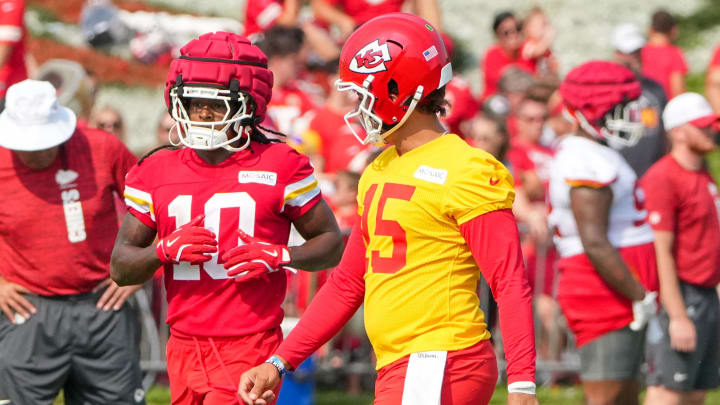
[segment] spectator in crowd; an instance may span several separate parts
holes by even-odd
[[[25,63],[25,43],[26,31],[24,23],[25,0],[0,0],[0,112],[3,110],[4,106],[6,92],[10,86],[27,78],[28,76]]]
[[[262,39],[256,44],[268,57],[268,68],[273,72],[274,80],[272,94],[272,99],[268,106],[268,114],[277,127],[278,131],[289,136],[291,142],[300,143],[301,134],[307,125],[301,117],[316,106],[311,99],[298,85],[298,77],[303,66],[304,38],[303,30],[296,27],[288,27],[276,25],[264,33]]]
[[[506,159],[506,154],[509,147],[509,137],[502,121],[488,118],[485,114],[478,114],[467,124],[468,143],[489,153],[502,163],[512,171],[510,166]]]
[[[281,306],[286,290],[285,266],[319,270],[334,266],[342,253],[342,239],[331,211],[323,200],[308,159],[281,142],[272,141],[265,137],[260,126],[271,94],[272,74],[266,67],[266,57],[244,37],[226,32],[204,34],[181,48],[181,57],[172,62],[165,91],[165,100],[179,126],[178,136],[184,148],[161,150],[142,159],[127,175],[124,195],[128,211],[118,235],[111,262],[111,276],[123,285],[147,281],[162,264],[168,300],[168,322],[172,334],[167,347],[168,373],[171,384],[171,401],[175,404],[222,404],[238,402],[236,385],[241,373],[257,362],[267,359],[283,338],[279,325],[283,317]],[[291,223],[308,242],[299,246],[287,247]]]
[[[499,95],[508,100],[508,111],[506,119],[506,126],[511,139],[515,137],[518,131],[517,112],[519,105],[526,97],[528,92],[536,86],[537,82],[533,76],[525,70],[515,67],[509,67],[504,72],[498,84]]]
[[[78,128],[73,111],[58,105],[54,87],[46,82],[27,80],[16,84],[8,90],[6,110],[0,116],[0,191],[5,198],[0,213],[0,308],[3,314],[0,318],[0,398],[15,404],[51,403],[63,388],[66,403],[144,403],[141,373],[135,343],[138,332],[136,314],[125,301],[141,286],[120,287],[109,279],[110,252],[119,226],[114,212],[113,193],[122,193],[126,172],[137,160],[117,138],[103,131]]]
[[[579,347],[582,387],[588,404],[636,404],[639,389],[637,379],[643,353],[645,324],[656,311],[657,272],[653,247],[653,236],[635,192],[636,175],[620,154],[601,143],[613,137],[626,138],[628,130],[635,133],[643,131],[632,102],[641,96],[641,86],[633,72],[622,66],[609,62],[591,61],[571,70],[560,87],[567,115],[573,118],[577,132],[561,139],[551,169],[549,222],[555,233],[555,244],[560,254],[559,267],[558,302]],[[619,105],[624,114],[613,113]]]
[[[682,49],[673,45],[678,33],[675,18],[668,12],[664,10],[658,10],[652,15],[647,44],[642,48],[642,71],[645,76],[656,81],[661,84],[668,99],[672,99],[675,96],[685,91],[685,79],[688,69]]]
[[[98,86],[96,77],[81,64],[71,60],[63,59],[50,59],[41,65],[35,74],[37,79],[50,82],[56,89],[60,104],[66,106],[74,111],[78,118],[78,126],[83,127],[88,126],[89,117],[94,108]]]
[[[316,18],[322,22],[335,25],[339,28],[342,39],[346,38],[354,31],[356,27],[376,16],[389,13],[401,11],[405,2],[411,3],[413,13],[426,19],[435,27],[442,27],[441,11],[437,0],[314,0],[310,0],[311,5]]]
[[[539,7],[533,7],[522,23],[522,30],[525,40],[521,48],[521,56],[528,64],[533,72],[540,77],[545,76],[557,76],[558,72],[558,63],[552,52],[551,47],[556,35],[556,30],[550,25],[546,13]]]
[[[654,231],[656,256],[659,275],[661,310],[658,318],[652,321],[648,330],[648,388],[644,404],[683,405],[703,405],[707,391],[720,386],[720,341],[717,334],[720,329],[720,305],[715,287],[720,283],[720,223],[718,219],[720,200],[717,186],[705,167],[704,156],[714,149],[720,118],[704,97],[696,93],[683,93],[669,102],[663,113],[663,120],[672,144],[670,153],[651,167],[640,182],[645,195],[648,220]]]
[[[462,124],[472,118],[476,113],[479,107],[470,89],[470,85],[465,78],[454,72],[453,78],[446,86],[446,97],[447,103],[445,115],[440,118],[450,133],[454,133],[466,140]],[[454,43],[451,37],[445,33],[441,34],[447,52],[452,60],[454,56]]]
[[[110,133],[118,137],[121,141],[125,139],[125,130],[123,118],[119,111],[109,106],[106,106],[93,112],[90,117],[89,126],[92,128],[100,129]]]
[[[656,81],[645,76],[642,72],[643,63],[641,52],[645,43],[645,39],[641,31],[636,25],[628,23],[617,26],[614,30],[612,36],[612,45],[614,49],[613,60],[618,63],[625,66],[634,72],[642,87],[642,93],[638,101],[640,103],[641,117],[645,130],[638,142],[632,146],[624,145],[616,145],[622,155],[634,170],[638,177],[642,176],[652,164],[661,158],[666,152],[665,132],[662,125],[661,114],[667,102],[665,93],[661,85]]]
[[[269,361],[243,374],[239,393],[248,404],[262,404],[273,399],[272,388],[278,385],[284,370],[294,368],[337,332],[364,302],[365,325],[377,357],[376,405],[408,403],[461,404],[488,404],[497,383],[496,363],[476,291],[481,269],[498,300],[502,332],[508,360],[508,405],[535,405],[535,351],[530,292],[525,278],[515,221],[510,211],[514,195],[511,176],[504,167],[487,153],[473,148],[454,134],[446,134],[437,116],[443,110],[444,86],[449,79],[449,58],[438,34],[426,21],[410,14],[393,13],[374,18],[357,29],[345,43],[340,60],[341,89],[360,92],[363,98],[354,113],[366,129],[365,143],[385,141],[391,144],[363,173],[358,190],[358,212],[363,214],[351,234],[342,260],[296,326]],[[372,86],[367,86],[368,73],[359,73],[349,65],[356,55],[364,55],[363,47],[375,40],[386,47],[389,57],[383,60],[387,69],[374,75]],[[421,64],[415,57],[431,45],[438,53]]]
[[[540,144],[540,139],[543,133],[543,128],[548,116],[548,110],[546,100],[529,95],[520,102],[517,111],[517,135],[511,139],[511,146],[508,154],[508,158],[513,169],[516,185],[522,185],[530,198],[534,201],[544,202],[549,179],[549,167],[553,157],[552,150]]]
[[[706,77],[706,92],[708,100],[716,113],[720,114],[720,45],[718,45],[715,50],[707,70]]]
[[[300,151],[310,157],[316,170],[321,173],[332,176],[343,170],[363,171],[369,147],[359,143],[357,139],[364,139],[365,135],[363,128],[357,123],[350,127],[345,123],[344,115],[357,103],[357,95],[339,91],[335,88],[334,84],[339,77],[337,71],[339,62],[335,61],[324,66],[329,74],[327,78],[329,85],[329,94],[324,105],[311,111],[308,115],[311,115],[307,129],[302,133]],[[359,138],[355,138],[355,133]]]
[[[171,144],[180,144],[177,134],[176,122],[168,111],[163,111],[158,121],[156,129],[156,146]]]
[[[523,40],[520,23],[511,11],[504,11],[495,16],[492,27],[498,42],[492,46],[485,52],[482,62],[482,71],[484,78],[484,90],[481,99],[484,100],[498,91],[498,83],[505,72],[508,66],[515,66],[527,71],[532,72],[529,62],[522,58],[521,49]]]
[[[299,0],[248,0],[245,5],[244,31],[243,34],[247,37],[251,39],[260,33],[269,29],[275,25],[296,26],[301,4]]]

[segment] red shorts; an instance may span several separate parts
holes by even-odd
[[[437,377],[441,379],[440,400],[439,405],[484,405],[489,403],[497,382],[498,374],[496,358],[492,346],[488,340],[484,340],[468,348],[460,350],[447,352],[447,357],[444,368]],[[381,368],[378,372],[376,384],[374,405],[403,405],[411,403],[415,405],[424,405],[425,401],[429,404],[438,404],[436,397],[424,396],[422,401],[403,399],[404,394],[408,396],[412,393],[405,393],[405,386],[417,382],[406,380],[406,376],[415,375],[417,370],[410,370],[409,365],[410,355]],[[426,376],[427,370],[423,369],[419,374]],[[416,362],[410,367],[415,367]]]
[[[223,337],[212,338],[202,337],[190,338],[171,336],[167,345],[167,364],[171,395],[171,403],[175,405],[186,405],[244,404],[237,393],[242,373],[263,362],[274,353],[282,340],[282,332],[279,328],[255,334],[233,338]],[[274,392],[279,393],[279,385]]]
[[[582,346],[596,338],[626,326],[633,320],[632,303],[603,280],[585,253],[560,259],[558,263],[560,278],[558,285],[558,302],[571,330],[575,334],[578,347]],[[658,291],[658,277],[653,243],[619,248],[619,252],[632,275],[644,285],[648,291]]]

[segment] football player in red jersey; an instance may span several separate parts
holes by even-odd
[[[444,112],[444,92],[453,72],[440,34],[426,21],[411,14],[391,13],[371,19],[356,30],[344,45],[340,61],[340,80],[335,84],[339,90],[356,92],[360,97],[356,110],[345,115],[346,122],[358,120],[366,133],[354,135],[364,144],[385,141],[391,144],[364,171],[358,185],[358,223],[351,232],[343,258],[296,326],[272,358],[242,375],[239,390],[247,404],[264,404],[274,398],[273,389],[286,369],[295,368],[340,329],[363,303],[365,326],[377,358],[378,376],[375,387],[375,405],[481,405],[489,402],[497,382],[498,371],[490,337],[476,292],[481,270],[496,297],[508,366],[508,404],[535,405],[535,351],[530,289],[526,279],[516,225],[511,211],[514,195],[512,179],[506,168],[488,153],[472,147],[455,134],[446,134],[437,114]]]
[[[184,148],[159,151],[143,159],[128,173],[124,195],[128,210],[113,251],[111,272],[113,279],[122,285],[141,283],[150,279],[158,266],[163,265],[168,302],[168,323],[172,331],[167,350],[172,404],[223,404],[239,402],[236,389],[241,373],[271,355],[283,338],[279,326],[283,316],[281,306],[286,290],[286,267],[319,270],[336,265],[342,252],[342,240],[331,210],[323,200],[308,159],[283,143],[268,140],[260,130],[271,93],[273,77],[266,64],[266,56],[245,38],[234,34],[220,32],[201,36],[182,47],[180,58],[173,61],[168,74],[165,94],[166,102],[177,123],[177,133]],[[307,242],[301,246],[287,248],[290,225],[295,226]]]

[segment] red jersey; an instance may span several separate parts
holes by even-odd
[[[508,54],[498,45],[493,45],[485,53],[482,64],[482,70],[484,77],[484,82],[485,88],[481,98],[484,100],[491,95],[497,93],[498,89],[498,83],[502,76],[505,70],[509,66],[515,66],[532,73],[532,69],[528,61],[522,59],[520,52],[514,57]]]
[[[109,277],[109,263],[118,228],[113,195],[122,193],[125,175],[136,159],[115,136],[100,130],[76,129],[76,133],[63,145],[65,159],[61,153],[51,166],[42,170],[32,170],[23,165],[11,150],[0,148],[0,189],[4,202],[0,207],[0,256],[3,264],[0,268],[0,276],[27,288],[35,294],[50,296],[77,294],[88,292]]]
[[[656,230],[673,232],[675,236],[673,255],[675,259],[678,278],[687,283],[704,287],[715,287],[720,281],[720,222],[718,222],[718,211],[720,200],[715,182],[706,170],[693,171],[682,168],[671,155],[667,155],[651,166],[643,177],[640,184],[645,194],[645,204],[648,211],[648,222]]]
[[[468,120],[475,116],[478,110],[478,105],[471,91],[468,83],[465,79],[458,77],[454,77],[446,86],[446,99],[448,102],[448,107],[446,115],[440,118],[448,128],[450,133],[456,133],[465,140],[465,136],[460,130],[460,125],[463,121]]]
[[[0,44],[12,46],[12,50],[5,64],[0,67],[0,98],[4,97],[7,90],[11,85],[26,79],[28,77],[25,64],[25,43],[26,31],[23,20],[24,16],[25,4],[25,0],[0,0]]]
[[[343,115],[325,106],[314,112],[307,129],[303,134],[303,143],[309,143],[308,147],[321,155],[325,163],[323,172],[333,174],[348,169],[356,156],[360,156],[364,161],[365,155],[360,153],[368,149],[369,145],[362,145],[353,135],[350,129],[345,122]],[[353,123],[356,132],[361,136],[365,135],[362,126]]]
[[[322,198],[307,157],[299,154],[283,143],[262,144],[253,142],[250,148],[234,153],[222,163],[214,165],[204,162],[193,149],[165,150],[153,154],[140,164],[132,168],[126,179],[125,200],[131,213],[148,226],[157,230],[158,238],[163,238],[198,215],[205,213],[204,226],[218,236],[219,250],[210,261],[199,265],[186,263],[166,265],[164,269],[168,303],[168,322],[174,334],[210,336],[242,336],[278,327],[283,317],[281,306],[286,292],[286,275],[282,272],[270,274],[267,278],[238,283],[228,277],[219,256],[241,243],[235,230],[239,229],[273,244],[287,244],[292,221],[303,215]]]
[[[715,50],[711,61],[709,67],[720,67],[720,44]]]
[[[669,100],[672,96],[670,89],[670,74],[678,72],[684,75],[689,71],[682,50],[678,47],[671,45],[647,45],[641,50],[642,58],[642,70],[643,75],[658,82],[664,89]]]
[[[518,174],[525,171],[533,171],[543,183],[546,191],[548,190],[550,177],[550,168],[554,154],[552,150],[541,145],[528,144],[517,142],[511,142],[511,146],[508,151],[507,158],[514,172],[515,184],[518,186],[522,185],[522,177]]]
[[[379,15],[401,11],[404,0],[322,0],[332,5],[339,8],[355,20],[357,26]]]
[[[247,37],[266,30],[273,26],[278,17],[282,16],[283,10],[283,0],[247,0],[245,10],[244,35]]]

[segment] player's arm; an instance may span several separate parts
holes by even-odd
[[[331,274],[329,279],[319,291],[297,325],[279,347],[275,354],[287,370],[293,370],[320,347],[337,334],[362,304],[365,290],[364,280],[365,264],[365,245],[358,225],[353,228],[340,263]],[[274,396],[271,390],[280,382],[280,371],[274,366],[266,362],[244,373],[241,378],[239,392],[244,401],[249,404],[264,404],[273,400]]]
[[[293,221],[294,226],[306,241],[303,245],[289,248],[291,260],[289,266],[311,271],[324,270],[335,266],[339,263],[343,253],[343,239],[332,211],[325,200],[322,199],[305,214]]]
[[[508,389],[510,393],[508,403],[534,403],[535,381],[535,362],[536,358],[534,329],[532,309],[532,295],[527,279],[520,247],[520,240],[514,216],[510,209],[502,209],[480,215],[460,225],[460,230],[490,287],[494,297],[498,303],[500,327],[502,332],[508,365]]]
[[[720,65],[715,66],[711,66],[708,70],[706,78],[706,90],[707,98],[712,106],[716,113],[720,113]]]
[[[694,323],[688,318],[677,275],[676,263],[673,254],[674,236],[673,232],[654,230],[655,239],[654,244],[656,255],[660,290],[660,300],[669,317],[669,335],[673,349],[683,352],[694,351],[696,343],[696,333]]]
[[[118,234],[111,257],[110,275],[113,280],[120,285],[141,284],[151,279],[154,273],[162,264],[155,252],[155,248],[152,244],[155,239],[156,231],[139,220],[133,214],[126,214]]]
[[[584,250],[590,260],[601,277],[614,289],[627,298],[633,301],[642,300],[645,295],[645,289],[632,275],[617,249],[610,242],[607,236],[610,207],[613,199],[612,190],[606,186],[597,188],[589,187],[573,187],[570,192],[570,203]]]
[[[415,14],[423,18],[429,22],[432,26],[442,31],[442,15],[440,7],[437,0],[413,0],[413,7]]]
[[[310,3],[315,17],[330,24],[337,25],[341,32],[343,37],[347,37],[355,28],[355,22],[353,18],[326,0],[311,0]]]

